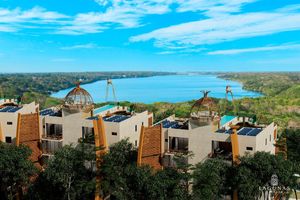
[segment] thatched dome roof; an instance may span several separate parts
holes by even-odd
[[[77,83],[77,86],[69,92],[66,96],[64,100],[64,107],[67,108],[74,110],[75,109],[83,110],[88,111],[92,109],[94,103],[92,98],[90,94],[84,89],[80,87],[80,83]]]

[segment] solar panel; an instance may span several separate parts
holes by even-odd
[[[11,109],[15,107],[12,106],[7,106],[3,108],[0,110],[0,112],[6,112]]]
[[[174,128],[178,128],[179,126],[178,122],[174,121],[175,122],[171,122],[171,126],[169,127]]]
[[[259,134],[262,130],[257,128],[255,129],[254,129],[247,134],[250,136],[255,136]]]
[[[109,122],[112,122],[118,118],[118,116],[113,116],[107,120],[111,121]]]
[[[170,128],[171,124],[171,122],[167,120],[166,120],[165,124],[162,126],[165,128]]]
[[[241,135],[254,136],[258,135],[262,130],[258,128],[253,128],[245,127],[241,129],[238,133],[238,135]]]
[[[121,115],[115,115],[110,117],[106,117],[102,118],[105,120],[103,121],[116,122],[120,122],[125,120],[131,117],[127,116]]]
[[[59,116],[59,112],[57,112],[51,109],[46,109],[41,111],[40,110],[40,115],[43,116],[49,116],[47,115],[52,116]]]
[[[15,112],[21,109],[23,107],[15,107],[13,108],[12,108],[6,112]]]
[[[238,135],[247,135],[248,133],[249,132],[253,129],[249,128],[242,128],[238,133]]]
[[[95,120],[99,118],[96,116],[92,116],[94,117],[89,117],[85,119],[91,120]]]
[[[40,110],[40,115],[44,116],[48,115],[51,111],[51,109],[46,109],[41,111]]]
[[[120,116],[119,118],[114,121],[116,122],[120,122],[125,120],[129,118],[128,116]]]
[[[173,121],[165,120],[161,122],[161,123],[164,129],[165,128],[171,128],[178,129],[182,127],[182,125],[180,125],[177,121]]]
[[[56,116],[58,114],[52,110],[49,114],[51,116]]]

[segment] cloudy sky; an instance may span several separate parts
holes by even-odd
[[[105,71],[128,70],[179,71],[300,71],[300,0],[0,0],[0,66],[1,72],[34,72],[57,71]]]

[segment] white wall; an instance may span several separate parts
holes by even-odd
[[[74,114],[66,115],[62,118],[63,124],[63,145],[70,144],[76,144],[78,143],[78,139],[82,137],[82,130],[83,122],[82,113],[72,113]]]
[[[189,151],[191,151],[194,155],[193,157],[189,159],[189,163],[192,164],[196,164],[205,160],[211,152],[212,150],[212,141],[215,136],[216,140],[216,136],[211,132],[211,125],[207,125],[209,126],[204,126],[193,129],[188,130],[182,129],[164,129],[164,131],[167,131],[168,139],[169,141],[169,137],[175,137],[188,138]]]
[[[274,136],[274,132],[277,128],[277,126],[273,123],[269,124],[264,130],[257,135],[256,140],[256,149],[257,151],[261,151],[270,152],[271,154],[275,154],[275,148],[274,144],[275,144]],[[265,140],[267,140],[267,145],[265,144]]]
[[[253,136],[239,135],[238,136],[239,151],[239,155],[242,156],[243,156],[247,153],[253,154],[256,150],[256,145],[257,137]],[[248,150],[247,151],[247,147],[252,147],[253,149],[252,151]]]
[[[12,139],[12,140],[16,137],[17,123],[18,113],[14,113],[2,112],[4,113],[0,113],[0,119],[1,125],[3,136],[4,141],[5,141],[5,137],[11,137]],[[11,122],[12,122],[12,125],[9,125],[6,123]]]
[[[18,114],[18,113],[22,114],[26,114],[35,113],[38,106],[38,105],[35,104],[35,102],[33,102],[29,104],[24,104],[22,108],[19,110],[13,113],[9,112],[0,112],[0,120],[3,136],[4,141],[5,141],[5,137],[11,137],[13,141],[14,138],[15,140],[17,128]],[[12,122],[12,125],[8,125],[7,122]]]
[[[121,122],[120,123],[120,139],[129,138],[129,140],[134,146],[137,141],[137,147],[139,144],[139,142],[141,130],[142,125],[145,125],[143,126],[148,127],[148,117],[149,119],[148,111],[144,111],[144,112],[135,114],[130,118]],[[137,130],[135,130],[135,126],[137,125]]]

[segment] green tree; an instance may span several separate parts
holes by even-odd
[[[155,171],[149,166],[144,166],[138,167],[136,163],[137,157],[137,152],[133,145],[126,140],[123,140],[111,146],[109,152],[105,155],[103,157],[101,168],[101,173],[103,178],[101,181],[103,190],[106,197],[110,196],[111,199],[116,199],[129,200],[133,199],[144,200],[158,200],[156,199],[165,200],[182,200],[187,199],[187,193],[183,183],[183,175],[177,170],[172,168],[168,168],[159,171]]]
[[[105,196],[110,196],[116,199],[140,199],[144,192],[146,194],[146,185],[151,175],[151,168],[138,168],[136,165],[137,152],[133,145],[126,140],[121,140],[120,142],[113,144],[110,148],[109,152],[103,156],[102,160],[101,169],[101,175],[103,178],[101,181]]]
[[[180,152],[176,153],[173,159],[176,164],[176,169],[180,176],[181,182],[182,191],[183,193],[181,195],[183,199],[189,199],[190,197],[189,193],[192,176],[191,171],[192,171],[194,166],[188,162],[194,156],[192,152]]]
[[[286,139],[287,151],[287,155],[288,159],[294,162],[296,162],[300,163],[300,130],[298,129],[288,129],[283,132],[282,137],[285,137]]]
[[[51,199],[55,200],[60,199],[94,199],[95,183],[95,152],[93,148],[89,145],[80,144],[76,148],[72,146],[67,145],[62,148],[56,152],[52,158],[50,158],[45,171],[41,173],[38,179],[35,184],[31,189],[30,193],[28,196],[29,199]]]
[[[146,199],[161,200],[184,200],[188,198],[188,194],[185,187],[182,184],[182,175],[174,168],[165,168],[164,170],[158,171],[156,174],[155,173],[151,179],[148,187],[151,195]]]
[[[240,158],[240,164],[235,167],[234,186],[238,189],[239,195],[239,199],[256,199],[260,197],[261,193],[259,190],[260,185],[262,187],[269,183],[270,179],[273,174],[277,174],[280,184],[286,187],[295,188],[297,184],[296,178],[294,175],[298,170],[296,165],[290,161],[285,159],[281,156],[277,156],[264,152],[258,152],[253,155],[247,155]]]
[[[20,146],[18,147],[13,145],[0,142],[0,199],[12,199],[17,193],[21,194],[21,187],[27,187],[29,183],[31,177],[37,172],[36,169],[32,163],[28,158],[31,154],[31,150],[25,146]]]
[[[220,159],[209,159],[202,163],[197,164],[193,173],[193,199],[218,199],[222,197],[222,195],[226,195],[229,190],[228,183],[230,168],[230,166],[222,160]]]

